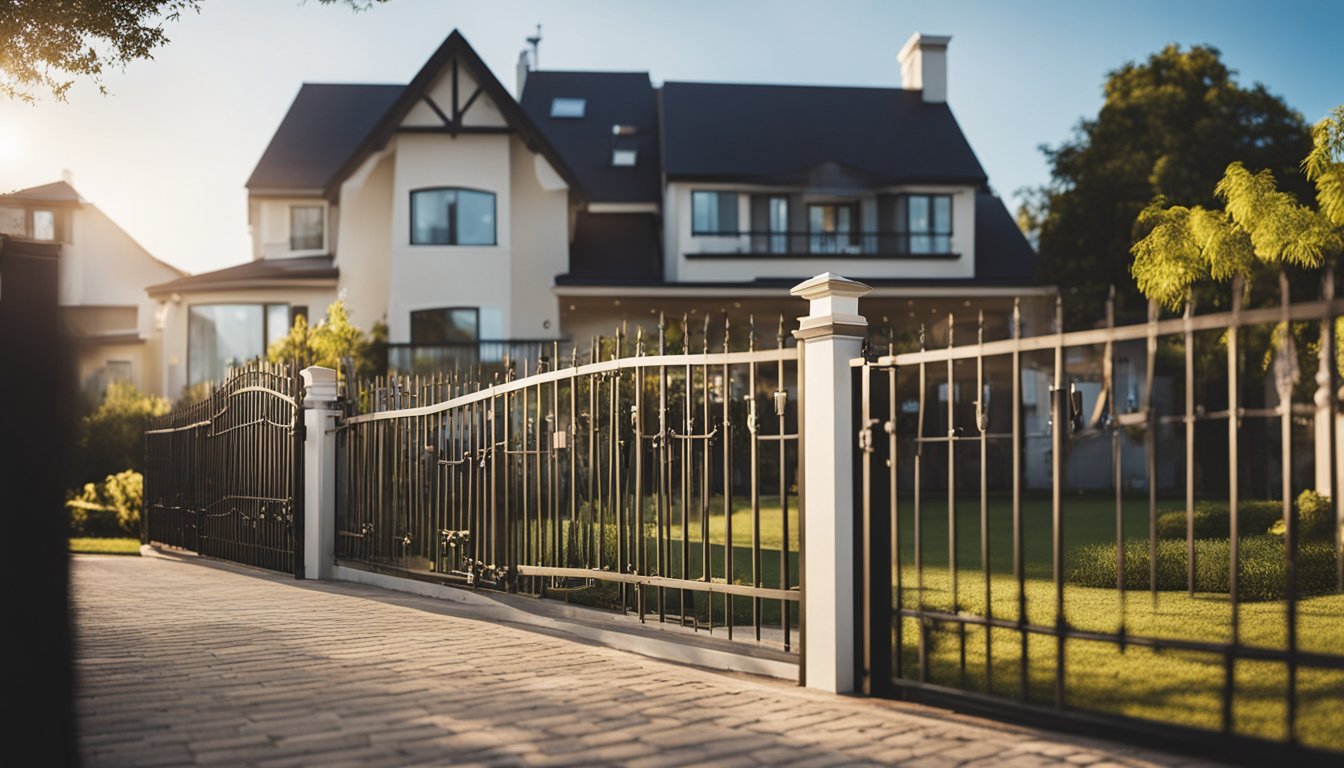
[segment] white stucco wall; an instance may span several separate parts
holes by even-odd
[[[686,258],[687,253],[723,251],[736,246],[736,238],[692,236],[691,190],[721,190],[738,192],[738,230],[750,230],[750,194],[780,191],[739,185],[673,182],[666,187],[664,210],[667,224],[665,228],[664,273],[668,280],[683,282],[751,281],[759,277],[791,277],[829,272],[873,278],[965,278],[974,276],[974,218],[975,192],[971,187],[921,185],[893,188],[883,192],[943,194],[952,194],[952,251],[960,255],[957,259],[885,258],[846,258],[845,254],[819,255],[814,258],[771,258],[759,256],[737,257],[719,254],[711,258]],[[861,200],[860,231],[877,231],[876,198],[869,196]],[[810,201],[804,192],[804,204]]]
[[[512,229],[511,302],[512,310],[511,335],[516,338],[555,338],[560,332],[558,301],[551,291],[556,276],[568,271],[568,190],[545,191],[540,175],[550,184],[556,174],[542,158],[539,162],[519,139],[510,140],[511,151]]]
[[[335,251],[335,264],[340,272],[340,291],[353,324],[368,331],[375,322],[387,320],[388,311],[392,236],[393,187],[395,165],[394,154],[380,153],[366,160],[367,167],[359,169],[341,187],[340,247]]]
[[[485,135],[402,134],[396,137],[392,202],[392,239],[388,310],[389,339],[394,342],[410,341],[410,311],[459,306],[480,308],[481,338],[506,338],[512,333],[510,310],[512,226],[509,134]],[[411,190],[444,186],[464,187],[492,192],[496,195],[496,246],[454,246],[410,245],[410,196]]]
[[[327,202],[319,197],[309,198],[286,198],[254,197],[249,200],[249,221],[253,245],[253,258],[283,258],[327,254],[332,247],[333,211],[328,209]],[[323,208],[324,238],[323,248],[295,251],[290,251],[290,210],[291,206],[319,206]]]
[[[139,309],[136,327],[98,329],[103,332],[136,330],[143,338],[153,331],[153,303],[145,294],[145,287],[179,278],[182,273],[155,259],[139,244],[96,206],[88,204],[71,211],[71,240],[61,247],[60,303],[64,306],[135,306]]]

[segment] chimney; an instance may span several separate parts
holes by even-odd
[[[903,45],[898,55],[901,67],[904,90],[922,90],[923,101],[929,103],[944,103],[947,99],[947,80],[946,49],[951,36],[926,35],[916,32]]]
[[[516,89],[515,100],[521,101],[526,80],[530,69],[529,52],[525,49],[520,52],[518,61],[516,67]]]

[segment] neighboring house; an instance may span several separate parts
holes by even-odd
[[[490,360],[539,340],[585,342],[623,322],[648,322],[655,314],[764,315],[762,334],[774,335],[779,316],[804,312],[787,288],[808,276],[832,270],[875,286],[864,313],[908,329],[921,322],[945,328],[948,311],[983,308],[994,335],[1003,335],[1014,296],[1053,296],[1053,289],[1030,286],[1035,255],[988,181],[946,102],[946,37],[915,36],[892,58],[902,66],[906,89],[668,83],[655,88],[646,73],[529,71],[524,58],[518,70],[519,99],[508,93],[459,32],[452,33],[408,85],[303,85],[248,182],[252,263],[153,286],[149,293],[166,306],[165,354],[187,365],[166,372],[166,387],[217,378],[226,362],[260,353],[296,313],[318,314],[341,296],[358,326],[386,321],[396,368],[451,359]]]
[[[156,330],[156,304],[143,293],[146,285],[182,277],[184,272],[155,258],[96,206],[84,200],[68,182],[62,181],[0,195],[0,234],[59,245],[59,316],[75,350],[79,385],[90,395],[98,398],[111,380],[127,380],[146,392],[165,394],[158,372],[161,368],[161,351]]]

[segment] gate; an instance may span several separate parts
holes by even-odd
[[[1278,307],[1241,309],[1241,284],[1233,289],[1231,311],[1162,319],[1154,308],[1147,323],[1064,333],[1057,304],[1053,333],[1023,338],[1020,310],[1015,307],[1006,338],[984,340],[984,313],[967,335],[951,314],[935,328],[945,343],[932,349],[921,327],[918,351],[866,355],[852,362],[856,427],[857,671],[866,691],[1077,731],[1220,749],[1227,755],[1337,760],[1344,749],[1344,547],[1340,505],[1326,497],[1318,529],[1307,507],[1293,501],[1313,466],[1301,444],[1314,442],[1316,487],[1337,489],[1335,321],[1344,311],[1328,275],[1323,299],[1291,304],[1284,278]],[[1108,488],[1085,495],[1069,487],[1072,478],[1109,478]],[[1318,369],[1301,377],[1299,360]],[[1220,507],[1227,521],[1210,517]]]
[[[231,372],[225,383],[204,400],[157,418],[146,433],[145,541],[302,577],[303,560],[295,553],[302,544],[302,475],[303,427],[301,418],[302,386],[295,367],[258,363]]]
[[[788,652],[798,648],[799,539],[796,479],[798,460],[798,348],[787,346],[782,317],[771,349],[757,349],[754,323],[738,330],[683,320],[661,325],[656,342],[641,335],[594,339],[591,350],[558,363],[556,349],[534,371],[505,364],[501,375],[474,370],[428,377],[394,377],[360,383],[339,434],[336,558],[343,565],[445,583],[522,591],[728,633],[747,632]]]

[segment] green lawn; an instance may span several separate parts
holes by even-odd
[[[94,554],[139,555],[141,542],[137,539],[131,538],[70,538],[69,543],[70,552],[76,554]]]

